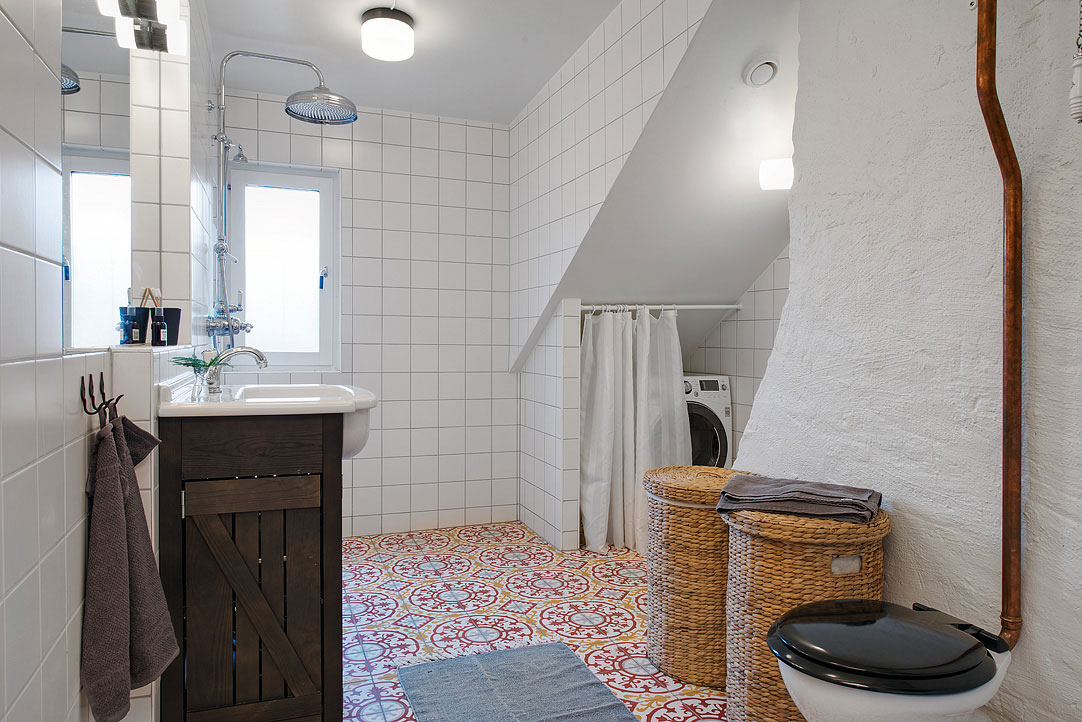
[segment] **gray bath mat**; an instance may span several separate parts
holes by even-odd
[[[398,670],[400,682],[419,722],[637,722],[635,717],[566,645],[559,642],[486,653],[404,667]]]

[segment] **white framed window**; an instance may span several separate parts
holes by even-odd
[[[244,291],[244,320],[253,324],[253,330],[237,341],[261,349],[277,370],[300,369],[334,369],[338,360],[338,192],[337,177],[322,172],[275,168],[253,165],[231,168],[229,203],[229,244],[239,263],[232,265],[230,289]]]
[[[96,152],[86,155],[67,151],[63,155],[64,230],[63,247],[65,264],[64,303],[64,342],[66,348],[85,349],[106,347],[119,343],[119,308],[128,304],[128,290],[131,284],[131,191],[130,168],[127,155]]]

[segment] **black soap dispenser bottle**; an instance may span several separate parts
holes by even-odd
[[[166,346],[168,342],[168,328],[164,314],[164,309],[159,307],[152,308],[151,341],[151,346]]]

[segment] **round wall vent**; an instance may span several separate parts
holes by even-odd
[[[778,62],[767,59],[758,59],[748,64],[744,71],[744,82],[749,86],[755,88],[764,86],[773,80],[776,76],[778,72]]]

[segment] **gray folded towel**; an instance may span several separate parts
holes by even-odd
[[[746,510],[816,517],[856,523],[869,523],[879,511],[882,495],[875,490],[824,483],[746,475],[736,475],[723,488],[717,507],[719,513]]]
[[[179,651],[155,560],[134,468],[160,441],[123,416],[106,424],[97,435],[97,446],[91,460],[87,491],[91,498],[80,675],[96,722],[118,722],[129,713],[129,691],[150,683],[162,673]]]

